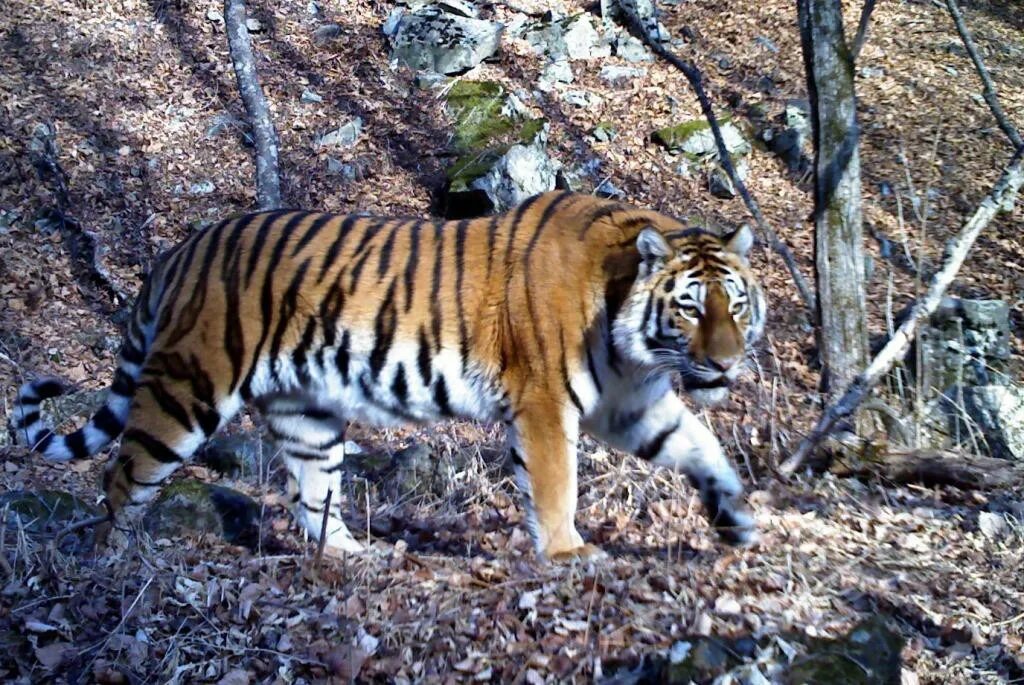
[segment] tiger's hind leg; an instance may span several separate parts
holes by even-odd
[[[346,420],[337,412],[323,407],[303,396],[288,396],[270,398],[263,402],[263,413],[267,421],[272,438],[284,457],[288,475],[288,491],[297,521],[313,539],[319,540],[326,520],[325,546],[336,551],[355,553],[363,550],[363,545],[353,538],[342,518],[341,492]]]
[[[160,487],[202,444],[240,409],[243,401],[235,394],[227,396],[218,395],[209,379],[197,366],[167,365],[151,361],[140,377],[127,420],[118,455],[109,462],[103,475],[103,487],[114,521],[136,519],[143,505],[156,497]],[[111,530],[109,525],[99,532],[103,538]]]

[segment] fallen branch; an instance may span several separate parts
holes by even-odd
[[[266,99],[259,81],[249,33],[246,24],[246,10],[244,0],[225,0],[224,15],[230,54],[239,90],[249,122],[255,149],[257,208],[262,209],[273,209],[281,206],[281,199],[277,136]]]
[[[816,303],[814,294],[796,263],[794,256],[787,246],[767,223],[759,206],[735,171],[710,100],[704,89],[700,70],[693,64],[683,60],[644,30],[638,17],[632,12],[623,11],[622,13],[632,31],[639,35],[645,44],[656,54],[674,66],[685,75],[696,95],[714,138],[720,163],[750,212],[769,245],[783,260],[794,281],[812,322],[816,322],[817,314]]]
[[[839,422],[851,416],[873,388],[899,359],[903,358],[910,347],[920,323],[937,309],[947,288],[952,283],[979,234],[991,221],[1009,197],[1013,197],[1024,183],[1024,146],[1016,153],[990,193],[984,198],[975,212],[956,237],[947,244],[946,257],[943,266],[932,278],[925,296],[914,305],[909,315],[867,367],[849,385],[836,403],[825,412],[809,435],[802,441],[793,455],[780,466],[781,474],[792,474],[801,466],[819,442],[825,438]]]
[[[878,454],[837,460],[830,468],[831,472],[841,477],[856,476],[874,476],[899,484],[919,484],[927,487],[942,486],[952,486],[967,490],[1001,490],[1018,491],[1024,488],[1024,467],[1008,460],[939,450],[902,450],[882,452]]]
[[[946,4],[958,32],[983,84],[983,96],[999,126],[1013,144],[1014,149],[1018,149],[1024,146],[1024,141],[1019,133],[1007,117],[1000,104],[995,86],[987,69],[979,54],[976,46],[955,0],[946,0]]]
[[[98,289],[106,295],[116,308],[128,300],[127,294],[117,287],[104,268],[100,265],[97,257],[98,247],[96,237],[70,215],[70,195],[67,184],[67,177],[60,164],[53,125],[39,123],[33,132],[29,147],[32,161],[41,182],[50,187],[56,206],[44,209],[40,215],[40,220],[58,229],[63,237],[73,264],[78,265],[78,277],[88,286]]]

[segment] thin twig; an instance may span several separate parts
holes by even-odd
[[[693,64],[682,59],[645,31],[637,17],[631,12],[622,12],[629,26],[653,52],[674,66],[685,75],[697,97],[705,117],[715,140],[720,164],[737,190],[771,248],[782,258],[794,281],[812,322],[816,322],[817,312],[814,293],[800,270],[792,253],[766,221],[757,202],[737,174],[725,144],[717,118],[714,113],[712,104],[703,86],[703,78],[699,69]]]
[[[1024,181],[1024,147],[1020,147],[990,193],[986,195],[973,215],[956,237],[947,244],[947,257],[942,267],[932,278],[926,295],[914,305],[910,314],[864,371],[851,382],[835,404],[828,408],[809,435],[803,440],[796,451],[779,469],[782,474],[792,474],[801,466],[819,442],[825,438],[840,421],[852,415],[870,391],[878,382],[906,352],[914,338],[919,324],[937,309],[946,290],[954,279],[978,236],[997,214],[1007,198],[1016,195]]]
[[[955,0],[946,0],[946,4],[958,32],[982,82],[984,88],[982,94],[999,126],[1009,139],[1015,149],[1021,148],[1024,144],[1020,134],[1007,117],[1000,104],[995,86],[989,72],[981,58],[961,12]]]
[[[325,501],[325,505],[321,526],[317,550],[314,562],[314,568],[319,568],[326,543],[326,535],[328,522],[333,491],[329,488],[327,494]]]

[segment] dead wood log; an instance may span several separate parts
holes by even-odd
[[[623,11],[628,27],[656,54],[682,72],[690,84],[697,98],[715,140],[719,162],[740,195],[762,234],[767,237],[768,244],[782,259],[790,273],[807,310],[809,319],[816,324],[817,312],[815,296],[803,274],[800,270],[792,253],[765,219],[759,205],[737,174],[728,151],[710,99],[703,86],[703,75],[696,65],[682,59],[645,30],[639,18],[633,12]]]
[[[281,206],[281,198],[277,134],[270,113],[268,104],[259,81],[249,33],[246,23],[246,10],[244,0],[225,0],[224,15],[230,54],[239,90],[247,115],[255,150],[257,209],[273,209]]]
[[[1017,130],[1007,117],[1000,104],[995,86],[989,72],[980,56],[960,10],[955,0],[946,0],[947,7],[966,50],[976,69],[983,85],[983,96],[999,126],[1011,142],[1014,148],[1018,149],[1024,146],[1024,141]]]
[[[948,242],[943,266],[932,278],[925,296],[914,305],[909,315],[862,373],[857,375],[840,397],[822,416],[812,431],[801,443],[793,455],[780,466],[780,472],[785,475],[794,473],[805,461],[817,444],[827,436],[839,422],[851,416],[874,387],[899,359],[904,357],[916,334],[919,324],[936,310],[946,290],[953,281],[978,236],[1010,198],[1014,197],[1024,182],[1024,146],[1018,150],[993,188],[955,238]]]
[[[877,477],[897,484],[917,484],[925,486],[952,486],[966,490],[1001,490],[1018,491],[1024,488],[1024,465],[1007,460],[940,450],[896,450],[873,453],[851,457],[845,455],[833,462],[829,470],[840,477]]]

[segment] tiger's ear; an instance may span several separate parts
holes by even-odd
[[[636,244],[643,263],[647,266],[649,272],[656,270],[660,263],[672,254],[672,249],[661,233],[654,228],[646,227],[638,234]]]
[[[726,249],[735,254],[745,261],[750,250],[754,243],[754,236],[752,231],[748,225],[745,224],[738,229],[721,237]]]

